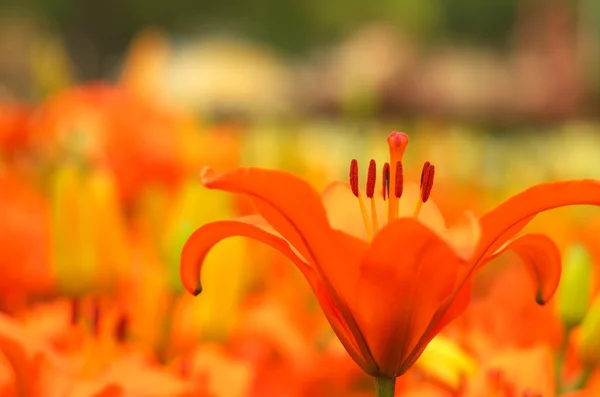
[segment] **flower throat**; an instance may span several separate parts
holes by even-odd
[[[408,137],[405,133],[393,132],[387,138],[390,155],[390,162],[385,163],[382,170],[382,197],[386,204],[387,221],[388,223],[398,218],[398,204],[404,189],[404,183],[402,159],[408,143]],[[349,179],[352,192],[358,200],[367,236],[370,241],[379,230],[379,223],[375,198],[375,190],[377,175],[377,166],[375,160],[371,159],[369,163],[365,193],[369,203],[370,209],[368,209],[363,196],[359,188],[359,179],[358,160],[352,159],[350,166]],[[420,182],[420,193],[413,212],[413,217],[418,218],[422,205],[428,201],[433,185],[435,170],[435,166],[428,161],[423,164]]]

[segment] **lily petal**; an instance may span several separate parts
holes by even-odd
[[[420,185],[413,182],[407,182],[404,186],[402,197],[399,199],[398,208],[398,217],[401,218],[403,217],[412,218],[416,203],[421,200]],[[446,229],[446,224],[443,215],[438,207],[432,199],[430,199],[422,206],[417,219],[438,233]]]
[[[533,218],[538,213],[554,208],[571,205],[591,205],[600,206],[600,180],[579,180],[550,183],[534,186],[510,198],[483,216],[480,220],[483,234],[476,255],[476,262],[482,259],[487,254],[494,252],[525,227]]]
[[[274,229],[288,241],[309,261],[318,263],[322,262],[323,256],[329,257],[328,234],[331,230],[324,207],[321,203],[320,195],[305,181],[287,172],[248,167],[239,169],[234,171],[218,174],[208,168],[204,169],[201,176],[202,183],[208,188],[222,190],[247,195],[253,202],[258,211]]]
[[[560,252],[553,240],[546,236],[541,234],[525,234],[506,245],[506,247],[498,251],[491,256],[486,261],[493,259],[507,250],[512,250],[521,258],[534,284],[536,295],[536,302],[541,305],[546,304],[556,291],[560,281],[562,267],[561,262]]]
[[[249,196],[258,211],[275,230],[301,253],[313,267],[325,285],[329,294],[359,346],[363,357],[368,358],[370,354],[347,305],[348,288],[358,276],[358,263],[356,259],[366,252],[367,244],[363,241],[331,228],[319,194],[305,181],[287,172],[249,167],[222,174],[217,174],[209,168],[203,170],[201,180],[206,187],[228,191]]]
[[[197,295],[201,293],[202,287],[200,280],[200,274],[204,259],[212,247],[220,241],[229,237],[243,236],[261,241],[284,254],[296,265],[305,277],[315,294],[329,322],[339,339],[355,362],[364,369],[373,364],[368,363],[360,351],[358,343],[343,317],[337,308],[327,288],[314,268],[301,257],[287,241],[270,227],[261,216],[249,216],[233,220],[217,221],[205,225],[196,230],[187,241],[182,251],[180,273],[183,284],[190,293]]]
[[[357,198],[353,194],[348,184],[341,182],[332,182],[324,191],[322,195],[322,203],[325,208],[329,222],[331,228],[342,231],[348,234],[361,239],[366,240],[367,236],[365,225]],[[377,213],[385,216],[385,204],[383,200],[376,199]],[[386,223],[379,219],[380,225]]]
[[[328,217],[330,225],[333,229],[340,230],[355,237],[363,239],[367,238],[364,222],[357,198],[353,194],[348,183],[332,182],[325,190],[322,195],[322,201]],[[433,230],[441,234],[446,231],[446,225],[442,213],[433,201],[429,200],[421,209],[418,219]],[[406,183],[402,197],[398,203],[398,218],[412,218],[416,204],[420,197],[419,185],[415,183]],[[377,214],[378,225],[382,226],[387,224],[387,214],[386,203],[381,195],[376,195],[374,198]],[[370,210],[368,210],[369,221],[371,219]]]
[[[315,280],[316,274],[310,265],[294,251],[285,239],[266,230],[264,225],[259,224],[260,220],[255,217],[249,217],[233,220],[217,221],[204,225],[195,231],[186,242],[182,251],[181,258],[180,274],[182,282],[187,290],[195,296],[202,292],[202,286],[200,280],[200,274],[204,259],[212,247],[220,241],[229,237],[242,236],[261,241],[286,255],[300,270],[310,283]]]
[[[414,365],[431,340],[443,330],[449,323],[453,321],[465,311],[471,301],[472,293],[472,279],[469,279],[458,292],[456,296],[449,296],[438,308],[425,332],[424,332],[411,353],[398,369],[398,373],[403,373]]]
[[[442,236],[454,249],[457,254],[463,259],[467,261],[470,260],[478,247],[479,242],[481,235],[481,229],[478,218],[470,211],[466,211],[456,223],[455,223],[449,228],[441,232]]]
[[[358,292],[352,306],[357,321],[382,374],[395,376],[400,363],[410,352],[429,324],[440,303],[449,297],[453,291],[456,277],[462,262],[451,247],[433,231],[415,219],[401,218],[385,226],[374,239],[362,262],[360,281],[356,288]]]

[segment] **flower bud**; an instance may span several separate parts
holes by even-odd
[[[557,307],[559,316],[567,328],[570,329],[580,324],[587,312],[590,305],[591,293],[592,260],[586,248],[582,245],[571,245],[567,251],[563,260],[563,272],[557,295]]]

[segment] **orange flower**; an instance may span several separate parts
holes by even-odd
[[[357,163],[352,161],[349,186],[337,183],[328,188],[322,197],[306,182],[286,172],[253,168],[245,168],[222,174],[206,169],[202,174],[202,182],[206,187],[244,195],[251,199],[260,215],[209,223],[198,229],[188,240],[182,252],[180,272],[183,284],[190,293],[197,295],[201,292],[200,271],[207,253],[218,242],[231,236],[244,236],[259,240],[282,252],[295,263],[310,284],[332,328],[354,361],[368,374],[380,378],[394,378],[403,374],[413,365],[429,342],[446,325],[464,311],[469,302],[473,275],[481,266],[507,249],[512,249],[522,258],[535,283],[537,303],[545,303],[554,293],[560,277],[560,255],[554,243],[544,235],[530,234],[514,238],[537,213],[560,206],[579,204],[600,205],[600,182],[593,180],[559,182],[535,186],[511,198],[479,219],[468,213],[450,229],[435,204],[429,200],[435,168],[427,162],[423,169],[420,186],[403,182],[402,157],[408,143],[407,134],[394,132],[386,138],[390,149],[390,164],[384,165],[382,182],[377,190],[375,162],[370,162],[366,192],[359,190]]]
[[[0,306],[5,310],[14,312],[19,310],[28,297],[45,295],[53,292],[55,287],[48,259],[50,222],[48,207],[43,197],[30,186],[22,181],[15,175],[7,171],[0,170],[0,250],[3,254],[0,258],[0,269],[2,276],[0,283]]]

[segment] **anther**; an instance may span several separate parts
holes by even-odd
[[[376,165],[375,160],[371,159],[369,165],[367,178],[366,193],[367,197],[369,198],[373,198],[374,193],[375,189],[376,179]]]
[[[395,179],[394,188],[394,196],[400,199],[403,193],[403,169],[402,162],[397,160],[396,165]]]
[[[352,192],[356,198],[359,196],[358,173],[358,163],[356,159],[353,159],[350,165],[349,180]]]
[[[429,165],[423,175],[423,180],[421,190],[421,198],[423,203],[427,202],[430,196],[433,185],[435,172],[435,165]]]
[[[119,320],[116,325],[114,331],[115,338],[119,343],[123,343],[125,340],[128,332],[129,324],[129,320],[127,315],[125,314],[124,314],[120,316]]]
[[[95,301],[92,306],[92,320],[91,318],[93,334],[97,337],[100,333],[100,319],[101,315],[100,310],[100,303],[97,301]]]
[[[73,298],[70,303],[71,303],[70,308],[70,321],[71,325],[74,325],[78,323],[81,316],[81,303],[79,299],[77,298]]]
[[[383,167],[382,175],[383,187],[383,197],[384,201],[389,197],[390,191],[390,168],[389,163],[386,162]]]
[[[356,159],[351,160],[349,176],[350,185],[353,195],[358,198],[359,205],[365,226],[366,233],[368,238],[371,239],[373,235],[372,225],[368,215],[364,200],[360,193],[358,184],[359,180],[358,175],[358,163]],[[369,180],[373,179],[373,187],[374,185],[375,176],[372,178],[369,177],[369,179],[367,183],[368,187],[370,183]],[[371,171],[371,165],[368,170]],[[373,194],[371,189],[371,198]],[[369,176],[371,173],[369,171]]]
[[[421,189],[423,187],[423,183],[425,175],[426,174],[428,169],[431,165],[432,164],[428,161],[424,163],[421,175],[420,184]]]

